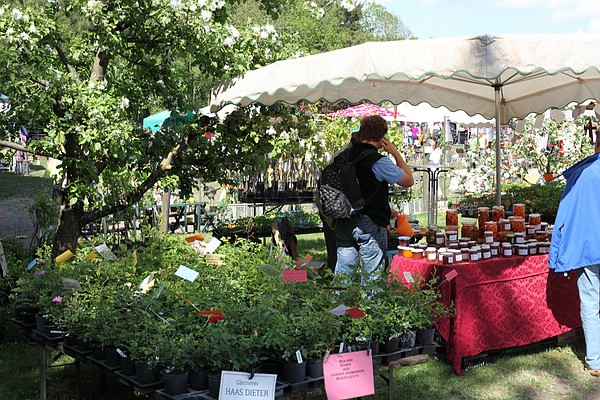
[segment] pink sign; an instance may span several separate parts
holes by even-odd
[[[329,355],[323,365],[324,371],[324,378],[325,388],[328,400],[342,400],[371,395],[375,393],[374,384],[374,376],[372,360],[371,356],[367,354],[366,350],[356,352],[333,354]]]
[[[283,270],[283,281],[286,282],[307,282],[308,278],[307,277],[307,271],[305,270]]]

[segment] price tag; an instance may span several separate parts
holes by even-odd
[[[348,309],[345,305],[340,305],[331,310],[329,311],[334,315],[339,316],[345,314]]]
[[[77,280],[69,278],[63,278],[61,279],[63,286],[67,289],[68,289],[76,291],[81,291],[82,289],[81,285],[80,284]]]
[[[458,273],[455,269],[449,272],[445,275],[445,279],[448,281],[450,281],[455,278],[458,274]]]
[[[99,254],[106,260],[108,261],[116,259],[116,255],[111,251],[105,243],[101,244],[103,245],[98,246],[95,248],[98,253]]]
[[[282,273],[284,282],[307,282],[308,279],[306,270],[283,270]]]
[[[31,270],[37,263],[37,259],[35,259],[31,261],[28,265],[27,270]]]
[[[55,258],[55,262],[58,264],[67,261],[73,257],[74,257],[74,254],[69,250],[67,250]]]
[[[407,271],[403,272],[404,279],[409,283],[412,284],[415,282],[413,278],[411,273]]]
[[[302,355],[300,350],[297,350],[296,353],[296,357],[297,361],[299,364],[303,363],[303,360]]]
[[[194,282],[199,275],[199,273],[181,264],[175,274],[176,275],[191,282]]]
[[[345,312],[349,315],[354,319],[364,317],[366,314],[358,307],[352,307],[354,308],[350,308]]]

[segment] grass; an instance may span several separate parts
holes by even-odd
[[[10,172],[0,172],[0,200],[5,200],[14,197],[24,197],[34,199],[41,190],[50,190],[52,187],[52,183],[50,179],[44,177],[45,168],[41,165],[30,165],[31,173],[27,176],[20,175]]]

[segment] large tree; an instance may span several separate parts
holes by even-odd
[[[82,226],[131,207],[151,188],[166,177],[174,177],[183,192],[189,192],[193,178],[223,179],[256,167],[271,149],[267,125],[280,124],[282,130],[302,130],[301,122],[305,115],[296,109],[278,107],[262,108],[260,115],[252,108],[238,111],[224,124],[216,127],[203,118],[154,133],[141,129],[141,120],[152,111],[166,109],[186,112],[204,106],[211,83],[284,58],[341,47],[361,41],[357,21],[360,16],[348,0],[326,0],[315,10],[312,2],[301,0],[271,0],[251,1],[257,11],[255,17],[241,19],[239,11],[247,3],[230,0],[8,0],[8,4],[0,5],[0,92],[10,97],[11,111],[0,117],[10,136],[21,123],[29,129],[43,134],[44,139],[28,142],[28,151],[60,160],[61,213],[53,251],[57,254],[67,249],[75,250]],[[277,14],[287,15],[289,24],[302,15],[294,29],[284,29],[288,24],[273,25]],[[2,131],[0,145],[22,149]],[[297,40],[318,32],[326,33],[317,40]],[[285,116],[273,119],[274,113]]]
[[[226,164],[226,156],[245,149],[221,149],[203,136],[205,124],[199,123],[154,134],[141,129],[141,119],[156,107],[185,111],[198,107],[190,101],[194,88],[193,74],[208,83],[287,56],[282,50],[285,46],[272,28],[257,25],[242,31],[227,23],[228,9],[237,2],[218,0],[23,0],[0,6],[0,91],[10,97],[12,112],[3,116],[6,126],[26,125],[30,130],[43,133],[46,139],[29,143],[30,151],[60,159],[61,213],[54,249],[55,254],[68,249],[75,250],[80,228],[86,224],[125,209],[141,199],[144,193],[164,176],[182,173],[187,159],[206,166],[206,176],[218,174],[218,159]],[[261,3],[272,14],[285,2],[266,0]],[[99,185],[103,185],[108,191],[99,192]],[[6,140],[5,145],[18,148]]]

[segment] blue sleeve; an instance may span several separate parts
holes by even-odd
[[[382,157],[376,162],[372,166],[372,170],[375,176],[378,181],[385,181],[390,184],[395,184],[398,180],[404,176],[405,172],[394,163],[390,158],[386,157]]]

